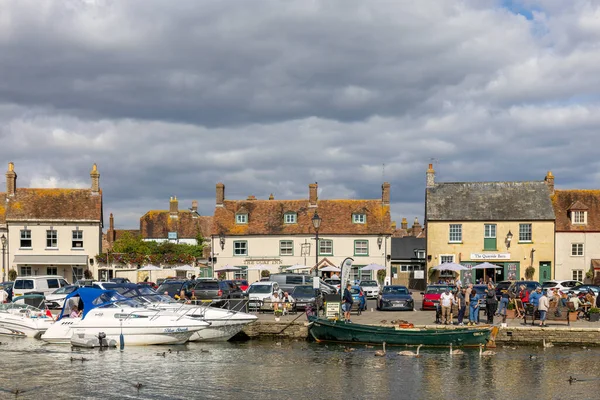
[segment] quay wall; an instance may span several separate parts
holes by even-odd
[[[573,345],[600,345],[600,328],[580,328],[562,327],[558,328],[548,327],[544,328],[538,327],[509,327],[505,328],[500,328],[496,340],[496,344],[508,344],[537,345],[541,344],[543,339],[554,344]],[[308,340],[308,324],[305,322],[291,322],[257,321],[244,327],[243,333],[250,339],[304,340]],[[426,326],[430,328],[433,326]]]

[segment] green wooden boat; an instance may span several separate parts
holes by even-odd
[[[384,342],[388,345],[452,346],[457,347],[486,345],[494,331],[494,336],[498,329],[494,327],[442,329],[408,328],[386,327],[348,323],[341,321],[332,321],[312,316],[309,317],[310,325],[309,331],[312,337],[318,342],[336,342],[366,344],[380,344]]]

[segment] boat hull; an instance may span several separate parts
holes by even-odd
[[[456,347],[467,346],[476,346],[487,343],[490,338],[491,328],[468,328],[446,329],[424,329],[416,328],[404,329],[356,324],[347,324],[343,322],[319,319],[311,317],[310,335],[318,342],[333,342],[379,344],[384,342],[388,345],[413,345],[436,346],[447,346],[452,345]]]
[[[31,337],[37,338],[43,334],[54,322],[51,318],[32,318],[16,315],[9,314],[0,316],[0,334]]]

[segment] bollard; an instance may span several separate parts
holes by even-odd
[[[374,311],[372,307],[371,310],[372,313]]]

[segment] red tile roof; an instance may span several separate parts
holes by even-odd
[[[210,236],[212,220],[212,216],[199,216],[193,212],[185,210],[178,211],[177,218],[171,218],[170,211],[166,210],[153,210],[148,212],[140,218],[140,231],[143,239],[147,239],[168,238],[168,232],[178,232],[178,239],[195,239],[199,232],[206,238]]]
[[[230,236],[263,235],[289,235],[306,234],[311,235],[315,233],[311,220],[316,210],[322,219],[319,234],[350,234],[354,235],[367,234],[392,234],[390,211],[389,205],[384,205],[381,200],[318,200],[317,207],[309,207],[309,199],[302,200],[225,200],[222,207],[216,206],[212,227],[212,234],[218,236],[221,232]],[[352,223],[352,213],[366,213],[366,224]],[[236,215],[239,211],[248,212],[248,224],[236,224]],[[297,223],[291,224],[284,223],[284,216],[286,212],[297,212]]]
[[[556,232],[567,232],[600,231],[600,190],[556,190],[552,196],[552,201],[556,218]],[[570,210],[576,210],[587,211],[587,224],[583,225],[579,224],[571,224]]]
[[[78,221],[84,220],[102,222],[102,192],[92,193],[92,189],[43,189],[17,188],[15,196],[6,196],[6,193],[0,193],[0,222],[18,220],[55,220]]]

